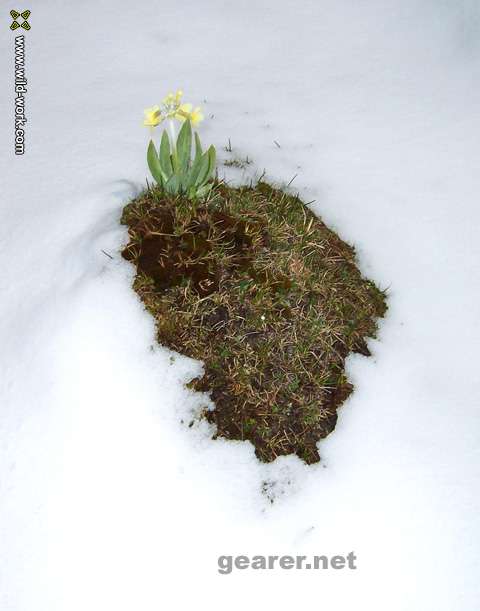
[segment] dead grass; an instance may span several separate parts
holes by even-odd
[[[167,197],[155,188],[147,191],[124,208],[122,222],[129,227],[130,241],[122,255],[137,266],[134,288],[155,319],[161,344],[205,363],[205,376],[193,383],[195,389],[210,392],[216,407],[202,416],[217,425],[217,435],[230,439],[251,440],[261,461],[270,461],[281,455],[295,453],[307,463],[319,461],[317,442],[334,430],[337,418],[337,408],[353,390],[344,373],[344,359],[351,351],[370,355],[364,338],[376,335],[376,320],[386,312],[385,294],[370,281],[363,278],[355,264],[355,250],[325,226],[297,197],[262,182],[253,187],[232,188],[222,183],[216,184],[207,202],[194,206],[186,199]]]

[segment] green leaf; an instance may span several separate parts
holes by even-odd
[[[200,158],[202,154],[202,150],[201,143],[199,136],[197,132],[195,132],[195,161]]]
[[[173,171],[174,174],[180,172],[181,170],[179,164],[177,155],[176,150],[173,150],[171,155],[171,159]]]
[[[151,139],[147,151],[147,162],[151,173],[156,182],[162,187],[164,187],[166,182],[168,179],[162,170],[154,143]]]
[[[171,194],[178,194],[178,193],[180,189],[180,183],[178,175],[175,174],[174,173],[166,183],[165,187],[167,192]]]
[[[203,185],[212,177],[215,170],[216,158],[216,151],[212,144],[207,151],[203,154],[202,159],[201,166],[198,175],[194,184],[198,187]]]
[[[202,149],[201,142],[199,136],[197,132],[195,132],[195,155],[194,160],[188,173],[186,185],[187,190],[192,188],[194,186],[200,170],[202,159]]]
[[[213,177],[215,171],[216,165],[216,151],[215,146],[211,145],[208,150],[209,163],[209,167],[208,178]]]
[[[190,163],[192,142],[192,132],[190,122],[187,118],[184,122],[178,136],[177,141],[176,147],[178,159],[179,167],[182,171],[187,171]]]
[[[207,150],[202,156],[200,160],[200,165],[197,176],[195,180],[195,186],[199,186],[203,184],[207,180],[208,176],[209,166],[209,156]]]
[[[163,171],[169,179],[173,172],[172,162],[170,152],[170,141],[166,130],[164,130],[162,135],[159,153],[160,166]]]
[[[195,184],[199,174],[201,168],[203,156],[201,155],[196,155],[193,163],[188,174],[188,188],[193,187]]]
[[[178,177],[178,185],[179,183],[178,191],[181,192],[186,192],[188,189],[188,173],[186,173],[182,172],[182,173],[177,175]]]

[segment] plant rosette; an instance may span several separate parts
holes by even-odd
[[[196,126],[204,119],[200,107],[192,109],[192,105],[180,102],[184,93],[179,90],[175,94],[169,93],[159,105],[148,108],[144,111],[144,126],[149,127],[152,135],[147,150],[147,162],[152,176],[161,189],[171,195],[184,195],[191,200],[203,198],[208,194],[211,188],[216,166],[216,151],[213,145],[203,152],[199,135],[191,129]],[[154,130],[166,120],[167,128],[163,130],[158,151],[153,140]],[[182,124],[177,136],[176,127],[177,121]],[[192,143],[195,139],[195,150],[192,158]]]

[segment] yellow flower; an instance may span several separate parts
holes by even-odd
[[[175,102],[175,97],[173,93],[170,92],[162,101],[162,104],[166,106],[170,105]]]
[[[187,103],[188,104],[181,104],[177,109],[175,113],[175,118],[181,121],[183,121],[189,118],[190,118],[190,114],[192,109],[192,105]]]
[[[167,118],[173,118],[178,110],[181,106],[181,99],[183,95],[183,91],[177,90],[174,95],[171,91],[162,101],[162,109]]]
[[[163,119],[160,109],[158,105],[145,109],[144,112],[145,117],[144,118],[144,126],[153,127],[157,126]]]
[[[196,107],[191,113],[190,116],[190,120],[193,126],[199,125],[198,124],[204,119],[204,115],[201,112],[201,111],[200,107]]]
[[[201,111],[200,107],[196,107],[192,112],[192,104],[182,104],[177,110],[175,116],[179,121],[183,121],[187,119],[190,119],[192,126],[195,126],[202,121],[204,117]]]

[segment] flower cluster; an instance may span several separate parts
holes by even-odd
[[[189,118],[192,126],[196,126],[202,121],[204,117],[201,111],[200,107],[192,108],[192,104],[180,102],[184,93],[179,89],[175,94],[169,93],[162,101],[161,106],[157,105],[150,108],[145,109],[144,125],[151,128],[158,126],[164,119],[176,119],[182,122]]]

